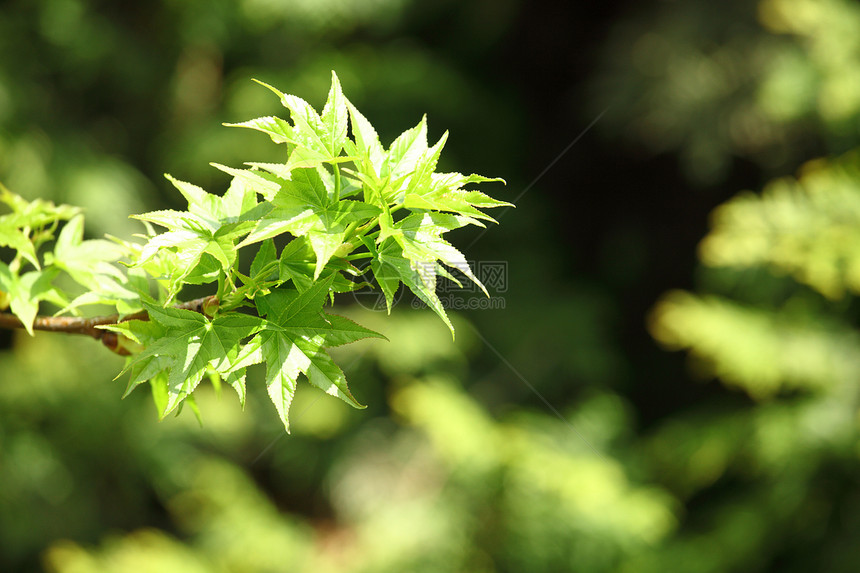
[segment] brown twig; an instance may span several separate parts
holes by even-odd
[[[122,348],[118,348],[118,338],[116,333],[98,328],[96,326],[115,324],[131,320],[150,320],[146,311],[141,311],[136,313],[122,317],[118,315],[100,316],[87,318],[77,317],[59,317],[37,316],[32,326],[33,330],[70,333],[86,335],[100,341],[111,350],[120,354],[127,354]],[[215,294],[175,305],[174,308],[203,312],[205,306],[218,302]],[[24,325],[18,317],[10,313],[0,313],[0,328],[10,329],[24,328]]]

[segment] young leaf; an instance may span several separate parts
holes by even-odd
[[[388,176],[393,179],[408,175],[414,170],[418,161],[427,150],[427,124],[425,115],[417,126],[403,133],[395,139],[390,148],[381,174],[383,177]]]
[[[454,329],[445,310],[435,291],[436,285],[436,268],[435,261],[430,260],[420,261],[413,261],[403,256],[403,250],[395,240],[389,238],[379,248],[371,264],[372,271],[386,298],[387,305],[390,313],[392,299],[401,281],[417,296],[441,318],[451,331],[453,337]]]
[[[416,213],[406,217],[396,225],[397,233],[393,235],[396,241],[400,244],[404,256],[412,262],[413,266],[422,265],[438,260],[450,267],[456,268],[477,284],[488,297],[489,295],[485,287],[473,273],[464,255],[449,243],[441,238],[441,234],[449,230],[462,226],[471,222],[469,218],[459,217],[441,213]]]

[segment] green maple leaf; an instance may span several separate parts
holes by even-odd
[[[357,408],[364,408],[351,394],[342,371],[325,351],[325,347],[337,346],[370,337],[385,338],[380,334],[363,327],[343,317],[323,313],[322,309],[333,280],[333,276],[316,282],[302,293],[291,289],[276,289],[269,296],[257,298],[258,309],[267,319],[261,331],[244,347],[234,366],[240,369],[257,363],[266,363],[266,379],[269,395],[287,431],[289,431],[288,411],[294,395],[299,374],[304,374],[311,384]]]
[[[438,273],[452,278],[449,272],[440,266],[440,262],[457,269],[471,279],[487,294],[486,289],[474,274],[463,254],[441,237],[442,233],[476,222],[470,218],[442,213],[428,212],[412,214],[395,224],[389,222],[380,234],[381,243],[378,248],[369,241],[365,241],[372,254],[371,268],[375,278],[385,296],[389,313],[394,295],[401,282],[438,315],[454,334],[453,326],[435,290]]]
[[[177,180],[168,175],[166,176],[188,200],[189,212],[162,210],[134,216],[135,218],[165,227],[169,230],[152,238],[143,248],[135,264],[139,266],[148,262],[155,254],[164,249],[169,249],[176,253],[174,271],[170,279],[169,297],[175,297],[185,280],[203,261],[204,254],[213,257],[228,277],[237,260],[236,242],[256,225],[251,218],[257,206],[255,192],[241,184],[232,184],[223,197],[210,194],[195,185]]]
[[[400,177],[407,176],[414,172],[417,164],[428,150],[426,114],[415,127],[404,132],[399,136],[395,140],[390,146],[386,160],[382,167],[381,176],[387,176],[394,180]]]
[[[317,258],[305,237],[293,239],[283,250],[279,262],[279,278],[281,282],[291,281],[297,290],[301,292],[307,290],[314,282],[314,276],[317,265]],[[347,261],[342,259],[332,259],[326,266],[326,272],[333,277],[332,292],[348,292],[356,290],[362,287],[365,283],[355,283],[342,276],[339,270],[356,277],[361,275],[360,271]]]
[[[241,384],[240,399],[244,399],[244,371],[234,366],[240,350],[240,342],[255,333],[262,326],[262,320],[253,316],[237,313],[227,313],[211,320],[202,314],[182,309],[166,308],[144,302],[150,321],[133,320],[105,327],[145,345],[144,351],[130,359],[122,373],[130,371],[129,391],[139,384],[152,378],[163,372],[167,373],[167,402],[161,413],[162,418],[174,410],[197,386],[210,367],[217,372],[232,375],[227,381],[234,385]]]
[[[348,115],[345,98],[336,74],[332,71],[332,82],[329,94],[321,115],[316,112],[308,102],[297,96],[283,93],[270,85],[257,81],[278,96],[283,106],[289,110],[292,125],[278,118],[265,117],[238,124],[227,124],[233,126],[255,129],[266,133],[277,143],[289,143],[292,147],[289,158],[284,168],[287,172],[297,168],[313,168],[325,163],[350,160],[339,156],[347,139]]]
[[[272,240],[266,240],[261,245],[251,265],[250,269],[251,277],[258,277],[265,279],[273,272],[277,275],[277,268],[278,258],[276,248]]]
[[[351,107],[353,130],[360,130],[355,133],[356,143],[347,146],[347,151],[356,155],[358,171],[346,170],[363,183],[365,200],[386,210],[391,202],[401,203],[410,178],[415,174],[420,178],[434,169],[436,161],[446,138],[447,134],[432,148],[428,149],[426,115],[416,127],[406,131],[396,138],[387,153],[383,151],[375,131],[357,110]]]
[[[0,202],[7,206],[12,212],[0,216],[0,245],[13,249],[36,268],[40,268],[37,251],[39,245],[53,237],[52,233],[59,221],[67,220],[79,213],[79,209],[64,205],[57,206],[50,202],[40,200],[28,201],[10,191],[0,183]]]
[[[431,148],[425,150],[415,163],[404,183],[402,191],[398,190],[397,202],[402,203],[406,194],[422,190],[430,186],[441,152],[447,140],[448,132],[446,131],[437,143]]]
[[[32,229],[53,225],[56,221],[67,220],[81,212],[79,208],[66,205],[56,205],[51,202],[38,199],[29,201],[11,192],[0,183],[0,201],[8,206],[12,212],[4,217],[8,217],[16,225],[20,227],[28,227]]]
[[[65,271],[72,279],[88,290],[64,308],[63,312],[88,304],[114,304],[121,313],[129,313],[140,309],[139,294],[129,286],[129,279],[114,263],[126,253],[126,249],[120,244],[102,239],[84,240],[84,217],[78,214],[66,224],[60,233],[54,246],[53,253],[45,254],[45,262]]]
[[[249,190],[259,194],[267,201],[270,201],[280,189],[280,184],[279,180],[265,172],[261,172],[256,166],[252,169],[236,169],[216,163],[211,163],[212,166],[234,177],[234,184],[239,183],[245,186],[246,191]],[[271,207],[264,204],[259,205],[255,207],[250,204],[253,194],[250,194],[246,199],[250,205],[241,212],[248,214],[247,219],[255,219],[258,213],[260,217]]]
[[[448,327],[453,337],[454,329],[436,292],[436,277],[437,271],[435,261],[429,260],[414,261],[406,257],[401,246],[394,239],[388,238],[378,248],[370,241],[365,242],[373,256],[371,263],[371,270],[385,297],[388,311],[390,314],[393,298],[401,282],[438,315]]]
[[[272,116],[266,116],[239,123],[226,123],[222,125],[230,127],[240,127],[252,129],[266,133],[276,143],[290,143],[294,145],[297,143],[293,134],[293,127],[286,121],[280,118]],[[270,86],[266,86],[270,89],[275,89]]]
[[[404,206],[410,209],[424,209],[442,211],[449,211],[462,215],[496,222],[493,218],[480,211],[479,208],[491,208],[503,206],[514,206],[513,204],[495,199],[475,190],[464,190],[463,186],[471,183],[492,182],[505,182],[498,178],[492,179],[477,175],[466,176],[459,173],[432,173],[419,185],[411,186],[406,190],[403,202]]]
[[[242,286],[222,298],[219,307],[221,311],[231,310],[244,304],[248,298],[253,300],[258,294],[266,294],[268,290],[280,284],[283,280],[279,279],[279,264],[276,247],[271,239],[267,239],[260,246],[251,264],[250,273],[247,277],[241,273],[237,272],[242,281]]]
[[[253,191],[241,185],[231,185],[223,196],[218,196],[207,192],[195,185],[178,180],[167,174],[167,179],[173,183],[188,202],[189,212],[207,220],[215,227],[221,227],[242,222],[242,216],[253,210],[257,205],[256,196]],[[220,168],[218,164],[213,165]]]
[[[30,239],[29,235],[22,230],[11,218],[4,216],[0,218],[0,247],[8,247],[14,250],[35,267],[40,269],[35,247]]]
[[[364,202],[349,200],[334,201],[317,169],[302,168],[291,171],[289,180],[281,180],[281,189],[272,199],[273,209],[258,221],[255,227],[239,245],[243,246],[277,236],[284,233],[289,233],[296,237],[306,237],[316,256],[314,279],[318,278],[332,256],[343,243],[346,237],[346,229],[350,223],[360,222],[377,215],[381,210]]]
[[[395,225],[395,231],[392,235],[402,248],[403,255],[415,266],[421,265],[426,273],[436,274],[436,261],[440,261],[450,267],[456,268],[480,287],[485,294],[489,296],[485,287],[474,274],[463,254],[441,237],[443,233],[466,225],[475,223],[474,219],[442,213],[428,212],[409,215]]]

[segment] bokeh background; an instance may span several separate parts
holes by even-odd
[[[293,405],[293,433],[286,437],[258,379],[243,413],[234,396],[200,388],[203,426],[188,412],[160,423],[145,389],[121,401],[120,361],[93,341],[48,334],[0,333],[0,571],[65,573],[186,572],[602,572],[857,571],[860,557],[860,445],[858,441],[860,369],[860,162],[860,16],[860,3],[848,0],[655,0],[599,3],[555,0],[127,0],[4,0],[0,13],[0,181],[16,193],[84,206],[91,237],[141,232],[129,214],[182,205],[163,172],[222,193],[228,180],[208,162],[278,161],[280,151],[262,135],[220,125],[286,111],[253,77],[321,106],[334,68],[348,96],[377,127],[385,144],[427,112],[432,140],[451,130],[441,168],[504,177],[508,185],[485,189],[518,208],[495,212],[502,224],[484,234],[463,230],[451,238],[472,260],[506,264],[507,275],[490,293],[503,304],[455,312],[456,342],[436,317],[402,299],[389,317],[346,295],[336,306],[391,339],[353,344],[335,355],[367,410],[355,411],[303,384]]]

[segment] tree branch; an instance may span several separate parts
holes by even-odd
[[[128,353],[118,346],[118,337],[116,333],[110,331],[97,328],[97,326],[115,324],[131,320],[150,320],[146,311],[141,311],[121,318],[118,314],[85,318],[81,317],[59,317],[37,316],[32,326],[33,330],[70,333],[86,335],[100,341],[111,350],[124,355]],[[205,306],[210,305],[218,300],[215,294],[175,305],[174,308],[189,310],[202,313]],[[10,329],[24,328],[22,321],[14,314],[2,312],[0,316],[0,328]]]

